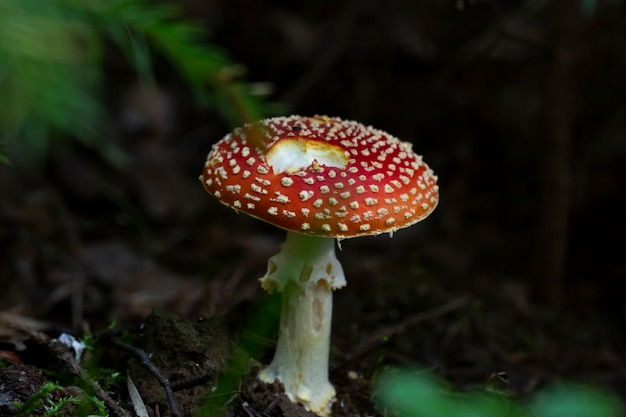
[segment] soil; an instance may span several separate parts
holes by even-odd
[[[391,367],[427,369],[461,391],[485,388],[505,373],[507,395],[524,402],[553,382],[575,381],[598,385],[626,400],[626,305],[617,285],[626,278],[623,237],[626,233],[624,109],[624,78],[611,75],[626,73],[622,44],[626,29],[619,13],[605,5],[588,17],[582,62],[577,72],[580,105],[572,119],[572,195],[568,215],[560,306],[545,301],[534,273],[542,175],[538,167],[542,146],[542,108],[548,17],[543,10],[529,12],[525,2],[506,2],[499,12],[486,1],[459,1],[448,9],[439,2],[350,2],[296,3],[188,0],[180,3],[188,13],[212,28],[213,41],[247,67],[250,82],[272,82],[271,99],[284,104],[284,113],[335,115],[372,124],[410,142],[439,176],[441,199],[437,210],[423,222],[389,236],[343,240],[338,254],[349,284],[334,295],[330,378],[337,391],[333,417],[388,416],[377,399],[376,378]],[[85,391],[103,400],[111,416],[135,415],[125,377],[132,379],[150,416],[171,416],[174,403],[181,416],[275,417],[312,415],[283,396],[280,384],[260,384],[255,375],[273,356],[280,303],[276,295],[265,294],[257,281],[284,238],[284,232],[221,206],[203,190],[197,179],[211,145],[232,129],[215,110],[198,107],[185,84],[169,65],[158,66],[155,90],[143,89],[113,55],[107,65],[107,139],[125,154],[124,169],[93,148],[70,138],[56,138],[44,156],[18,143],[9,156],[13,165],[0,167],[0,416],[15,416],[14,401],[23,402],[48,381],[58,383],[55,399]],[[63,333],[87,339],[90,346],[79,363],[71,350],[55,340]],[[624,13],[626,1],[610,6]]]

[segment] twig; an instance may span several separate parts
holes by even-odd
[[[178,391],[194,387],[202,384],[210,380],[214,376],[212,372],[208,372],[201,375],[194,376],[183,380],[169,382],[173,391]]]
[[[244,401],[244,402],[241,403],[241,406],[245,413],[250,417],[262,417],[250,404]]]
[[[173,417],[182,417],[182,413],[178,409],[177,403],[172,386],[168,379],[163,376],[155,365],[151,361],[148,354],[143,350],[124,343],[112,337],[107,341],[112,345],[130,353],[139,359],[141,365],[151,373],[165,392],[170,408],[170,415]]]

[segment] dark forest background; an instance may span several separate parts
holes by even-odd
[[[0,88],[3,161],[0,171],[0,311],[45,322],[48,327],[94,332],[114,320],[138,324],[157,306],[189,316],[227,316],[264,297],[257,283],[268,257],[276,251],[285,233],[222,207],[205,192],[197,179],[210,146],[238,125],[255,118],[289,114],[337,116],[375,126],[409,142],[438,175],[441,199],[435,212],[424,222],[394,235],[344,241],[339,255],[347,272],[348,287],[337,293],[334,339],[344,354],[380,320],[391,321],[467,293],[487,309],[489,332],[470,333],[467,337],[493,337],[471,342],[524,352],[521,340],[543,351],[532,365],[563,373],[582,353],[545,349],[565,333],[573,336],[568,345],[611,346],[612,358],[603,363],[597,350],[590,354],[589,368],[610,367],[624,383],[621,355],[626,316],[622,285],[626,277],[626,76],[626,2],[603,0],[532,0],[310,1],[188,0],[175,2],[176,12],[165,2],[149,3],[162,14],[143,14],[119,0],[114,8],[89,9],[67,0],[56,10],[27,9],[32,2],[5,1],[1,6],[26,20],[0,30]],[[421,332],[422,340],[402,349],[402,364],[413,350],[422,362],[438,348]],[[37,23],[52,16],[61,20],[49,32],[38,33]],[[192,34],[166,26],[177,19],[197,25]],[[39,64],[51,75],[50,79],[37,74]],[[350,332],[359,321],[364,323],[356,336]]]

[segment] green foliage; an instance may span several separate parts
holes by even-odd
[[[66,18],[63,9],[54,1],[43,4],[35,0],[5,0],[0,5],[0,99],[3,104],[0,114],[0,124],[3,141],[20,136],[27,141],[30,148],[40,153],[47,146],[48,130],[55,129],[80,137],[87,136],[84,130],[91,126],[100,110],[94,92],[98,76],[95,63],[100,45],[93,29],[83,22]]]
[[[27,417],[35,414],[44,417],[54,417],[70,415],[74,415],[82,417],[107,417],[108,415],[106,408],[102,401],[93,396],[87,395],[83,395],[81,398],[69,396],[60,396],[55,400],[51,400],[51,395],[55,392],[61,392],[65,389],[56,383],[50,382],[46,382],[41,388],[38,393],[34,394],[25,402],[17,405],[19,409],[16,414],[16,417]]]
[[[105,405],[103,401],[99,400],[97,397],[93,396],[90,397],[90,401],[95,407],[97,412],[95,415],[93,414],[86,416],[89,417],[108,417],[108,413]]]
[[[47,405],[44,406],[44,413],[41,415],[44,417],[54,417],[59,416],[64,414],[64,408],[67,409],[68,405],[72,404],[76,404],[79,402],[79,398],[70,397],[64,397],[56,401],[49,401]]]
[[[537,395],[526,405],[506,395],[484,391],[465,393],[454,392],[440,379],[425,371],[392,370],[382,374],[377,383],[377,399],[390,416],[401,417],[568,417],[617,417],[622,415],[623,406],[615,396],[597,388],[568,384],[550,387]]]
[[[116,386],[120,386],[125,383],[125,377],[118,371],[114,369],[108,368],[102,365],[102,357],[105,350],[102,345],[98,343],[97,337],[90,333],[85,333],[81,339],[85,349],[82,359],[82,364],[88,375],[96,381],[106,391],[112,391]],[[108,329],[112,329],[116,326],[115,321],[109,325]]]
[[[0,161],[7,161],[1,149],[17,138],[39,155],[45,155],[51,138],[56,133],[72,137],[94,146],[102,145],[97,135],[104,112],[101,97],[104,79],[103,65],[105,44],[113,44],[121,51],[146,85],[152,82],[153,53],[168,60],[190,86],[199,102],[216,108],[234,125],[260,117],[265,109],[262,99],[251,86],[239,80],[240,71],[231,63],[223,52],[207,43],[207,35],[201,26],[184,19],[181,11],[172,5],[146,0],[4,0],[0,4],[0,100],[3,104],[0,110]]]
[[[570,417],[574,416],[587,417],[615,417],[622,414],[623,410],[623,406],[618,399],[614,396],[597,388],[583,386],[569,383],[564,385],[553,386],[536,396],[532,404],[532,409],[535,410],[537,416],[544,417]]]

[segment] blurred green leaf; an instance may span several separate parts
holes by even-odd
[[[216,108],[233,126],[263,117],[265,112],[263,97],[252,87],[240,79],[240,74],[222,51],[207,42],[208,35],[202,26],[189,21],[175,5],[147,0],[1,0],[0,4],[0,98],[4,106],[0,110],[0,145],[16,139],[24,142],[31,151],[40,156],[46,155],[52,136],[67,136],[96,147],[105,155],[117,155],[97,133],[101,128],[104,112],[101,96],[103,77],[103,45],[107,42],[114,44],[122,53],[145,85],[153,84],[153,56],[158,55],[168,60],[190,86],[198,102]]]
[[[400,370],[395,370],[382,375],[377,384],[378,391],[382,402],[392,415],[406,417],[462,417],[455,397],[449,391],[442,381],[427,372]]]
[[[11,166],[11,163],[8,157],[1,151],[0,152],[0,163],[10,166]]]
[[[624,410],[622,405],[617,397],[598,388],[571,384],[564,384],[562,385],[550,387],[535,398],[532,406],[537,416],[544,417],[616,417],[621,416]]]
[[[596,387],[567,384],[552,387],[536,395],[528,406],[507,396],[481,391],[465,393],[456,393],[451,391],[444,381],[425,371],[405,370],[391,370],[381,375],[377,382],[377,398],[387,414],[396,417],[575,417],[618,417],[624,414],[624,406],[616,396]]]
[[[75,135],[88,136],[89,130],[101,108],[94,96],[94,89],[97,84],[98,75],[94,70],[94,62],[89,59],[96,56],[89,48],[100,48],[91,28],[83,23],[66,19],[61,10],[51,2],[44,5],[34,0],[5,0],[0,7],[0,100],[5,104],[0,112],[0,122],[5,138],[16,137],[24,133],[37,152],[45,151],[48,130],[55,129]]]

